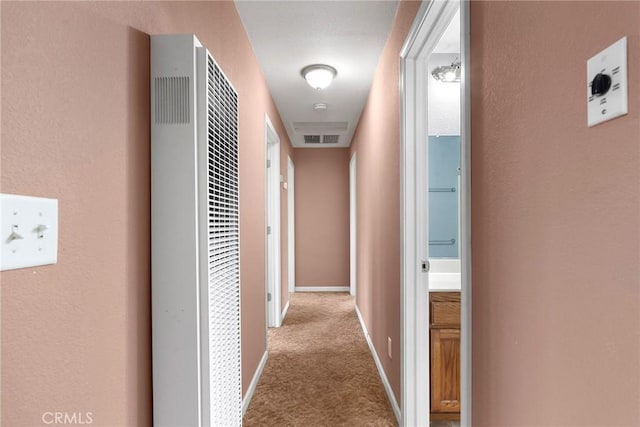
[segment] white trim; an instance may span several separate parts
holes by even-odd
[[[264,331],[265,349],[268,349],[268,331],[270,320],[270,306],[267,300],[267,295],[270,289],[269,280],[269,260],[268,256],[269,246],[269,241],[265,231],[264,240],[264,293],[265,315]],[[269,170],[266,166],[269,154],[268,153],[269,148],[265,129],[265,143],[264,147],[265,151],[264,156],[264,204],[265,208],[264,227],[266,229],[268,222],[269,200],[268,193],[269,195]],[[270,120],[267,114],[265,114],[265,127],[266,129],[266,121]]]
[[[281,324],[283,323],[287,313],[290,305],[290,301],[287,301],[287,302],[283,310],[282,309],[281,317],[281,321],[280,319]]]
[[[461,374],[462,426],[471,425],[471,355],[470,290],[471,284],[470,267],[470,184],[469,69],[469,5],[467,0],[423,2],[401,51],[401,231],[401,364],[402,426],[429,426],[429,364],[428,321],[429,315],[428,292],[428,274],[421,271],[421,260],[428,260],[427,155],[426,139],[427,131],[427,60],[457,10],[461,7],[461,51],[463,60],[461,94],[462,123],[461,136],[461,196],[462,222],[460,238],[462,273],[462,307]]]
[[[416,214],[417,199],[416,140],[417,121],[421,119],[415,112],[417,102],[426,103],[426,97],[421,99],[420,93],[416,93],[415,87],[419,81],[416,77],[421,70],[416,70],[415,61],[406,58],[405,47],[401,55],[401,124],[401,303],[401,370],[402,420],[400,426],[428,425],[429,415],[429,370],[427,341],[428,333],[428,304],[420,304],[427,301],[428,277],[420,274],[418,255],[418,240],[416,236],[419,224]],[[432,6],[432,2],[423,2],[405,44],[413,44],[417,33],[422,25],[421,20]],[[422,333],[418,335],[419,328]]]
[[[350,287],[348,286],[295,286],[295,292],[350,292]]]
[[[397,421],[400,426],[401,414],[400,409],[381,362],[374,347],[362,316],[356,304],[355,309],[359,320],[367,343],[377,368],[380,377]]]
[[[268,359],[268,351],[265,351],[254,374],[254,375],[245,395],[242,402],[242,415],[244,416],[252,398]]]
[[[2,350],[1,352],[2,346],[2,310],[1,306],[2,298],[2,292],[0,286],[0,378],[2,378]],[[0,389],[0,427],[2,423],[2,416],[2,392]],[[0,7],[0,22],[2,22],[2,7]],[[0,46],[2,46],[2,36],[0,30]],[[2,118],[2,114],[0,114],[0,128],[1,130]],[[152,354],[151,359],[152,365],[153,367],[153,361],[154,355]],[[0,83],[0,99],[2,99],[1,93],[2,91]],[[2,222],[0,217],[0,219],[0,225]],[[151,376],[153,380],[153,372]],[[152,394],[153,392],[153,384],[152,386]],[[148,355],[147,357],[147,364],[148,362]],[[149,70],[152,72],[153,69]],[[151,98],[151,93],[149,95]],[[153,317],[153,310],[152,315]],[[151,104],[154,105],[156,104]],[[1,255],[1,250],[0,253]],[[153,342],[152,345],[153,347]]]
[[[463,0],[461,4],[461,87],[462,94],[461,105],[461,171],[460,184],[461,188],[460,205],[461,212],[460,219],[460,235],[461,239],[459,248],[461,261],[461,426],[472,426],[472,273],[471,218],[471,97],[470,79],[471,69],[470,18],[470,4],[469,0]]]
[[[280,139],[268,115],[265,112],[265,160],[270,158],[271,164],[266,170],[268,198],[266,207],[267,225],[271,227],[270,240],[265,228],[265,236],[267,243],[267,252],[265,256],[267,260],[267,292],[271,293],[271,302],[267,301],[268,317],[268,327],[280,327],[281,287],[281,239],[280,190],[281,186],[280,177]]]
[[[287,191],[288,213],[288,289],[290,293],[295,291],[295,166],[291,158],[288,156],[287,167],[287,180],[288,186]]]
[[[350,208],[350,292],[352,296],[356,296],[357,282],[357,153],[354,153],[350,160],[349,169],[349,186]]]

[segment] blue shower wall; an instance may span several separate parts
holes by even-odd
[[[429,136],[429,240],[448,240],[455,239],[455,244],[449,245],[429,244],[429,258],[458,258],[458,207],[459,199],[458,176],[460,164],[460,136]],[[435,192],[433,189],[455,188],[455,192]]]

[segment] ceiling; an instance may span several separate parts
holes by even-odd
[[[290,140],[294,147],[348,147],[367,99],[377,64],[391,27],[397,6],[397,1],[250,1],[236,0],[236,5]],[[301,71],[305,66],[317,63],[330,65],[337,69],[337,76],[329,87],[321,91],[313,90],[301,76]],[[305,135],[338,135],[338,143],[305,143]],[[317,111],[312,107],[316,103],[328,104],[325,111]]]
[[[432,53],[460,53],[460,11],[459,9],[452,19],[440,40],[434,49]]]

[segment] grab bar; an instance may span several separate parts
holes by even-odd
[[[448,240],[429,240],[429,245],[454,245],[456,241],[453,237],[452,239]]]
[[[452,187],[448,188],[429,188],[429,192],[456,192],[456,188],[455,187]]]

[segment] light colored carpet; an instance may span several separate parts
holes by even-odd
[[[290,308],[283,324],[280,328],[269,330],[269,358],[244,419],[245,426],[397,426],[396,421],[354,309],[354,300],[346,293],[296,293],[292,295]]]

